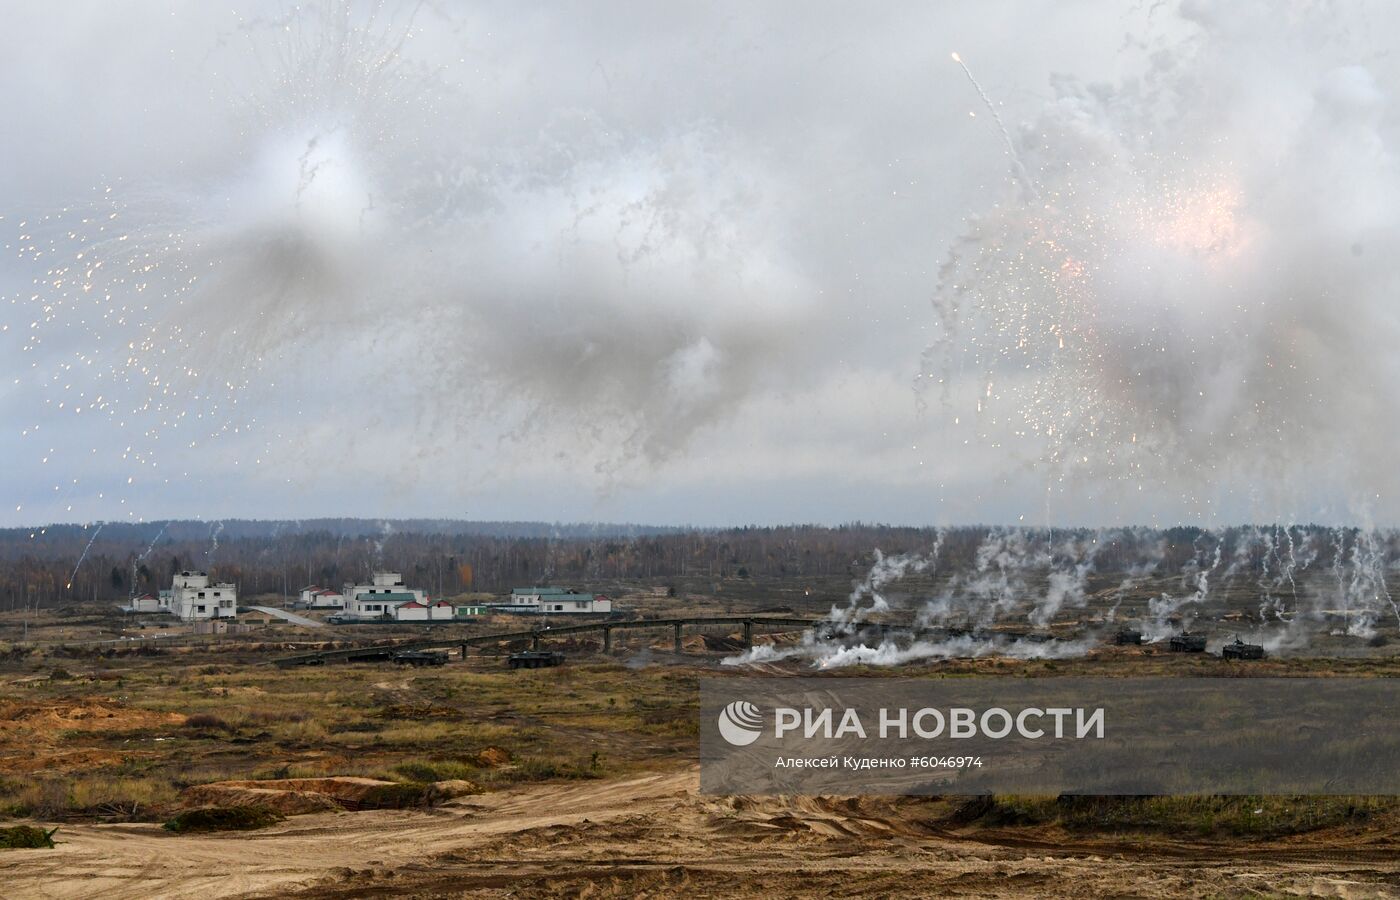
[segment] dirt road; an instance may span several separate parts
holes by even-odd
[[[58,850],[0,853],[0,894],[23,898],[139,898],[453,896],[851,896],[932,895],[991,897],[1133,896],[1138,897],[1299,895],[1355,898],[1400,896],[1400,856],[1387,844],[1346,847],[1319,834],[1307,842],[1222,848],[1179,842],[1081,841],[1050,833],[959,831],[935,826],[925,802],[882,798],[714,798],[698,795],[698,771],[694,770],[615,781],[541,785],[470,797],[433,811],[332,813],[292,818],[277,828],[243,835],[175,836],[148,825],[74,826],[60,830]]]

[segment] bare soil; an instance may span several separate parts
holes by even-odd
[[[1191,897],[1319,896],[1356,898],[1400,896],[1400,861],[1394,829],[1337,829],[1279,841],[1216,843],[1153,837],[1079,837],[1053,828],[997,830],[948,826],[951,801],[898,798],[714,798],[698,794],[698,771],[691,766],[682,771],[589,783],[530,785],[460,799],[434,810],[301,815],[264,831],[233,835],[175,836],[151,824],[65,826],[54,850],[9,852],[0,857],[0,873],[9,896],[41,898],[394,897],[738,897],[742,896]]]

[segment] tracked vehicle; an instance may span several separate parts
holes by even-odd
[[[511,654],[508,658],[508,664],[512,669],[549,667],[560,665],[564,660],[564,655],[558,652],[534,650],[529,650]]]
[[[1256,660],[1265,658],[1265,648],[1261,645],[1244,643],[1237,636],[1234,642],[1223,647],[1221,653],[1223,659]]]
[[[1169,642],[1169,648],[1170,652],[1200,653],[1206,650],[1206,635],[1192,634],[1187,631],[1172,637]]]
[[[1124,629],[1118,631],[1115,635],[1114,643],[1121,646],[1128,645],[1142,645],[1143,634],[1139,631],[1130,629]]]
[[[397,665],[411,665],[415,667],[432,666],[444,666],[448,661],[448,654],[440,651],[404,651],[393,654],[392,660]]]

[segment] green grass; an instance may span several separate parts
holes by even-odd
[[[53,835],[58,829],[46,830],[38,827],[21,825],[5,828],[0,828],[0,849],[41,849],[54,847]]]

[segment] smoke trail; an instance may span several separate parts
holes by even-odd
[[[1040,196],[1030,178],[1010,134],[992,101],[958,53],[953,51],[951,58],[958,64],[991,115],[1003,139],[1017,177],[1032,202],[1040,203]]]
[[[1109,536],[1099,530],[1082,543],[1072,537],[1066,540],[1052,557],[1045,596],[1037,601],[1029,616],[1029,622],[1039,627],[1050,626],[1063,608],[1082,608],[1087,600],[1086,589],[1088,577],[1094,571],[1097,554],[1109,542]]]
[[[78,571],[85,559],[98,536],[101,532],[105,523],[99,522],[96,529],[91,536],[88,542],[77,561],[64,589],[71,590],[75,578]]]
[[[944,538],[944,529],[938,529],[933,546],[925,554],[909,553],[887,558],[878,547],[875,551],[875,561],[862,580],[854,586],[845,608],[833,606],[827,620],[833,633],[846,633],[873,614],[889,611],[890,605],[883,591],[886,586],[911,574],[931,572],[936,566]],[[861,605],[867,596],[871,602],[867,605]]]
[[[1335,556],[1333,569],[1337,585],[1336,597],[1340,601],[1344,632],[1349,635],[1366,638],[1374,636],[1379,619],[1387,612],[1400,624],[1400,611],[1386,584],[1387,563],[1385,541],[1377,531],[1366,529],[1338,529],[1334,545]]]
[[[374,540],[374,550],[372,563],[374,567],[379,568],[383,566],[384,549],[388,539],[394,534],[394,529],[392,523],[386,519],[380,522],[380,536]]]
[[[1144,639],[1155,642],[1165,639],[1179,629],[1189,631],[1195,616],[1211,595],[1211,577],[1223,563],[1224,540],[1205,531],[1193,544],[1195,552],[1183,567],[1180,576],[1180,586],[1190,592],[1177,595],[1167,592],[1148,602],[1148,620],[1141,626]],[[1200,546],[1201,540],[1208,537],[1214,541],[1213,551],[1208,555],[1209,565],[1204,565],[1205,548]]]
[[[164,535],[168,527],[169,523],[167,522],[162,525],[145,550],[133,560],[132,569],[130,594],[134,597],[136,592],[137,574],[140,563],[149,557],[159,539]]]
[[[222,532],[224,528],[224,524],[222,520],[212,525],[210,533],[211,545],[209,549],[206,553],[206,566],[212,565],[214,557],[218,549],[219,543],[219,536]]]

